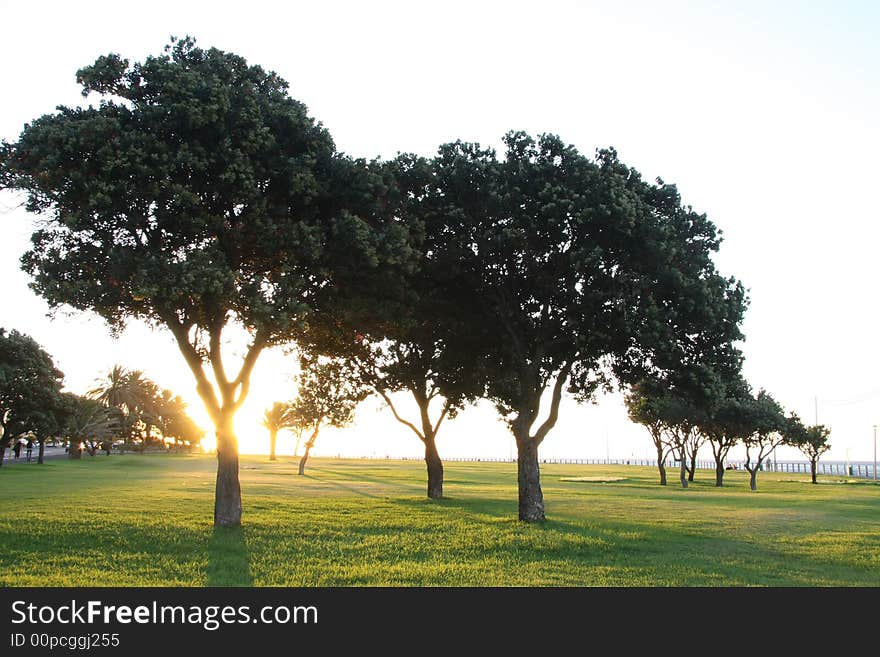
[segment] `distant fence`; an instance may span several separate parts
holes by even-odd
[[[820,460],[817,466],[817,475],[847,476],[859,478],[874,479],[874,463],[854,463],[832,462],[824,463]],[[594,465],[628,465],[656,467],[658,461],[632,458],[614,459],[582,459],[560,458],[541,458],[539,463],[546,464]],[[810,462],[788,461],[765,461],[762,465],[762,471],[810,474]],[[444,462],[459,462],[516,463],[516,458],[444,457]],[[696,465],[697,469],[715,470],[715,462],[708,460],[697,460]],[[744,461],[729,461],[727,465],[738,470],[744,470]],[[679,461],[670,459],[666,463],[666,467],[670,469],[679,467]],[[423,461],[422,457],[403,457],[397,460]],[[379,459],[388,457],[360,457],[367,459]]]

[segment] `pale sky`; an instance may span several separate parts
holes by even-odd
[[[657,176],[678,185],[685,203],[708,215],[726,237],[715,260],[723,274],[737,276],[750,290],[751,304],[744,323],[745,375],[756,389],[764,387],[788,409],[832,428],[830,460],[872,460],[874,424],[880,423],[880,348],[878,344],[877,252],[880,234],[876,154],[880,152],[880,3],[868,2],[443,2],[151,2],[147,7],[115,2],[33,2],[0,0],[0,21],[6,28],[0,44],[0,137],[14,142],[25,123],[61,105],[82,104],[74,72],[110,51],[136,62],[161,51],[171,35],[196,37],[199,45],[232,51],[288,80],[291,94],[328,128],[340,150],[358,157],[393,157],[398,151],[432,155],[440,143],[460,139],[495,146],[509,129],[555,133],[587,154],[609,145],[649,180]],[[134,325],[116,342],[100,319],[87,315],[46,317],[47,305],[31,291],[17,261],[27,248],[33,219],[20,208],[21,197],[0,191],[0,326],[29,333],[45,347],[66,374],[67,388],[82,393],[117,361],[192,399],[192,414],[207,426],[190,375],[169,334]],[[541,457],[604,458],[651,457],[647,431],[628,422],[619,396],[583,408],[564,401],[560,422],[541,447]],[[421,444],[376,404],[364,404],[354,429],[325,432],[315,450],[317,454],[421,456]],[[437,440],[442,456],[511,456],[511,435],[486,403],[444,426]],[[292,396],[290,360],[267,352],[256,368],[251,396],[238,424],[243,446],[268,440],[254,421],[271,401]]]

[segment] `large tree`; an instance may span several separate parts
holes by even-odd
[[[32,287],[54,307],[64,304],[99,313],[115,331],[134,318],[168,328],[190,369],[216,432],[218,461],[214,513],[215,526],[240,525],[242,511],[237,440],[232,419],[247,397],[254,365],[263,349],[293,339],[323,298],[344,287],[346,281],[400,254],[406,231],[395,221],[381,222],[375,199],[381,195],[381,181],[366,164],[338,154],[329,133],[308,115],[305,105],[289,97],[287,82],[234,54],[197,47],[190,38],[171,41],[164,54],[133,64],[113,53],[76,73],[84,93],[103,96],[99,107],[63,108],[26,126],[15,144],[4,143],[0,155],[0,186],[27,191],[27,209],[44,217],[22,262],[33,278]],[[234,327],[242,357],[233,367],[222,346]]]
[[[63,373],[57,369],[51,357],[32,337],[14,330],[0,329],[0,464],[1,466],[8,441],[30,431],[34,432],[40,445],[38,462],[42,463],[44,441],[56,427],[55,414],[61,402],[61,392]]]
[[[462,272],[462,284],[478,291],[480,304],[470,309],[472,334],[483,337],[482,357],[478,365],[484,375],[485,395],[508,421],[518,448],[519,519],[539,522],[545,515],[539,472],[538,448],[556,423],[564,391],[583,401],[611,381],[611,372],[629,382],[647,370],[674,367],[682,345],[690,341],[729,343],[741,318],[742,286],[718,276],[710,257],[720,241],[713,223],[683,205],[674,185],[644,183],[636,171],[620,163],[614,151],[602,151],[593,162],[553,135],[534,139],[520,132],[505,137],[506,153],[500,161],[492,150],[460,142],[443,146],[435,162],[436,190],[431,200],[445,219],[450,238],[444,248],[453,249]],[[549,402],[549,410],[541,420],[542,404]]]

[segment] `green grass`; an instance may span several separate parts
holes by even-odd
[[[243,528],[217,531],[211,526],[215,461],[211,456],[130,455],[0,468],[0,586],[796,586],[880,586],[880,484],[826,477],[813,486],[804,475],[760,473],[757,492],[749,492],[745,472],[726,472],[724,488],[715,489],[710,471],[700,471],[690,489],[658,486],[656,470],[632,466],[542,465],[542,477],[548,521],[538,525],[517,522],[515,464],[447,462],[444,501],[429,501],[424,495],[424,467],[420,462],[312,459],[305,477],[298,477],[291,458],[270,463],[263,457],[243,457],[241,473],[244,505]]]

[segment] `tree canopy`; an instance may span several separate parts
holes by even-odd
[[[50,355],[31,337],[16,330],[0,329],[0,463],[8,441],[26,432],[34,432],[40,442],[57,429],[57,415],[61,402],[61,391],[64,374],[56,368]]]
[[[231,418],[246,398],[255,362],[263,348],[294,339],[321,302],[363,271],[405,258],[406,230],[377,211],[384,184],[367,163],[338,154],[327,130],[307,114],[306,106],[288,95],[288,84],[274,73],[247,64],[242,57],[213,48],[201,49],[189,38],[172,41],[163,54],[133,64],[116,54],[105,55],[76,73],[84,96],[100,95],[100,106],[61,108],[26,125],[16,144],[3,143],[0,159],[0,185],[27,192],[27,209],[45,217],[21,262],[33,278],[32,287],[54,307],[65,305],[98,313],[117,331],[130,319],[140,319],[169,328],[195,378],[198,391],[214,423],[219,445],[215,524],[239,525],[241,512],[237,449]],[[242,362],[230,375],[222,353],[223,331],[230,323],[244,328],[248,337]]]
[[[740,283],[719,276],[710,257],[721,241],[712,222],[682,204],[676,188],[659,181],[655,186],[644,182],[638,172],[622,164],[613,150],[600,151],[594,162],[552,134],[534,138],[517,131],[505,136],[506,154],[499,160],[493,150],[462,142],[444,145],[434,161],[434,208],[445,220],[447,258],[457,263],[461,285],[477,291],[480,305],[469,309],[471,334],[484,338],[479,368],[483,376],[484,394],[508,421],[517,442],[521,520],[544,519],[543,497],[539,480],[537,450],[558,419],[560,401],[564,390],[583,401],[614,380],[634,381],[645,374],[676,368],[687,354],[703,356],[725,351],[740,336],[739,327],[746,298]],[[539,422],[545,393],[549,394],[549,411]]]

